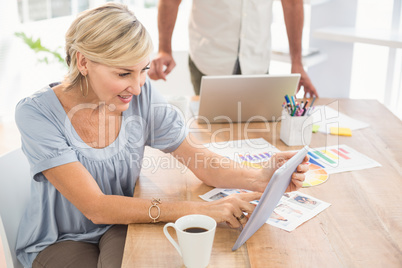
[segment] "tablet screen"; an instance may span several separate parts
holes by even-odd
[[[267,221],[283,195],[285,192],[291,180],[291,176],[299,164],[301,164],[308,151],[308,146],[305,146],[282,166],[276,170],[266,188],[259,202],[247,223],[239,236],[232,249],[233,251],[238,249],[242,245]]]

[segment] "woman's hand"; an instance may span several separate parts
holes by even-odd
[[[289,192],[296,191],[301,188],[305,179],[305,174],[309,169],[308,165],[307,164],[309,158],[306,156],[303,160],[302,164],[298,165],[297,169],[296,167],[296,173],[295,171],[292,175],[291,181],[287,189],[286,188],[286,192]]]
[[[269,161],[263,163],[263,168],[261,174],[261,176],[257,179],[256,183],[256,187],[257,191],[262,192],[264,191],[268,183],[272,177],[275,171],[288,161],[292,157],[298,152],[280,152],[272,156]],[[292,175],[291,181],[286,191],[288,192],[297,190],[302,187],[305,178],[305,174],[308,170],[308,165],[306,164],[308,161],[308,157],[306,156],[301,164],[297,166],[296,171]]]
[[[202,203],[201,214],[207,215],[215,219],[218,223],[225,222],[232,228],[237,228],[243,226],[247,223],[248,217],[244,216],[243,212],[250,214],[254,211],[255,205],[250,203],[252,200],[260,200],[262,193],[256,192],[247,192],[245,193],[234,194],[218,200],[206,203]]]

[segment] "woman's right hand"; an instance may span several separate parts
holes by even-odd
[[[215,219],[218,223],[225,222],[232,228],[237,228],[243,226],[247,223],[248,218],[254,210],[256,206],[250,203],[251,201],[260,199],[263,193],[255,192],[246,192],[244,193],[234,194],[212,202],[202,203],[202,214],[207,215]],[[249,213],[247,217],[243,216],[243,212]]]

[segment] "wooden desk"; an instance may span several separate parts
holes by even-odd
[[[310,146],[314,148],[328,145],[345,144],[372,158],[381,163],[382,167],[336,174],[332,174],[326,183],[312,188],[304,188],[300,191],[332,204],[329,208],[290,233],[266,224],[237,251],[232,253],[231,249],[240,231],[221,225],[217,228],[211,259],[210,267],[402,267],[402,141],[402,122],[378,102],[373,100],[338,100],[318,99],[317,104],[330,104],[334,108],[339,107],[339,111],[370,124],[370,128],[354,131],[352,137],[341,137],[314,133]],[[147,149],[144,169],[135,190],[135,196],[146,198],[159,197],[163,200],[190,200],[203,202],[197,195],[207,193],[211,188],[203,184],[189,171],[175,161],[171,157],[152,149]],[[164,236],[162,229],[164,224],[130,224],[128,232],[123,260],[123,267],[182,267],[182,262],[176,251]],[[212,125],[211,129],[194,123],[191,131],[202,143],[262,137],[281,150],[298,149],[302,147],[288,147],[279,140],[280,124],[253,123],[248,126],[246,133],[244,124],[234,124],[231,130],[229,125]],[[153,164],[150,159],[160,159],[160,165]]]

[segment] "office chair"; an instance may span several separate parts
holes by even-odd
[[[7,267],[15,268],[19,268],[23,267],[16,257],[15,249],[18,226],[28,202],[29,201],[31,180],[30,175],[30,167],[28,161],[20,148],[0,157],[0,217],[2,224],[0,220],[0,235],[1,237],[6,259]]]

